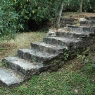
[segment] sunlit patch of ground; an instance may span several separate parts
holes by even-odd
[[[16,55],[18,49],[25,48],[31,48],[30,45],[30,43],[38,41],[42,41],[43,37],[45,37],[46,33],[44,32],[30,32],[26,33],[22,33],[17,35],[16,38],[8,41],[4,40],[6,41],[1,41],[0,44],[0,63],[2,59],[3,58],[8,56],[12,56]]]

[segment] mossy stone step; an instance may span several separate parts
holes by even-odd
[[[6,57],[2,60],[6,67],[12,69],[13,70],[24,77],[26,79],[27,79],[36,74],[39,73],[39,69],[43,67],[43,64],[39,63],[31,63],[26,60],[16,57]]]
[[[37,51],[46,52],[52,54],[57,54],[62,53],[64,49],[67,49],[68,51],[68,47],[64,46],[58,46],[49,44],[42,42],[35,42],[31,43],[32,50],[33,49]]]
[[[60,46],[58,45],[63,46],[69,47],[67,48],[70,49],[74,47],[72,46],[77,46],[79,42],[80,44],[81,40],[81,39],[72,38],[62,37],[47,37],[43,39],[44,42],[48,44],[56,45],[57,47],[57,45]]]
[[[53,58],[57,56],[59,54],[51,54],[44,52],[36,51],[33,49],[19,49],[18,51],[18,55],[21,59],[22,58],[26,60],[30,60],[32,62],[36,62],[43,63],[43,65],[45,61],[49,61],[48,62]]]

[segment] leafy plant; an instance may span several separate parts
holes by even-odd
[[[0,35],[1,39],[7,38],[8,39],[14,38],[15,36],[16,30],[17,32],[17,27],[19,26],[18,23],[18,14],[15,12],[13,7],[12,6],[13,2],[12,4],[12,0],[6,0],[5,2],[5,0],[1,2],[0,5]]]

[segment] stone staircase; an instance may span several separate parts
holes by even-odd
[[[86,17],[86,19],[85,17],[86,21],[81,21],[80,23],[81,27],[82,25],[89,26],[95,26],[95,17]]]
[[[62,61],[63,59],[65,63],[65,59],[64,58],[69,51],[71,55],[71,56],[78,50],[82,50],[89,46],[90,45],[95,43],[95,28],[93,25],[92,27],[84,26],[69,25],[68,27],[67,25],[67,31],[66,31],[63,29],[62,31],[58,31],[56,32],[56,36],[52,37],[47,37],[43,38],[43,42],[37,42],[31,43],[31,48],[29,49],[19,49],[17,53],[17,56],[13,57],[6,57],[3,59],[2,60],[3,65],[5,65],[0,68],[0,85],[11,87],[16,86],[28,80],[35,75],[42,73],[40,72],[49,71],[54,71],[59,70],[57,69],[63,66],[61,65],[64,65],[63,61]],[[67,59],[70,57],[69,55]]]

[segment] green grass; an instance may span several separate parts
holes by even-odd
[[[89,51],[91,50],[85,52],[81,55],[78,55],[77,58],[76,58],[65,63],[63,67],[56,72],[52,72],[52,73],[45,72],[39,75],[37,75],[32,78],[28,81],[24,83],[17,87],[13,88],[8,88],[0,87],[0,95],[95,95],[95,66],[94,68],[95,61],[94,54],[95,56],[95,51],[94,49],[95,47],[93,47],[93,51]],[[12,52],[13,50],[14,52],[12,53],[16,54],[16,50],[19,48],[29,47],[29,43],[32,42],[37,41],[41,41],[42,39],[46,34],[46,33],[39,32],[37,33],[29,33],[19,34],[15,40],[15,41],[12,40],[8,42],[8,44],[3,45],[4,47],[9,46],[15,46],[15,48],[14,49],[10,48],[8,50],[8,54],[6,55],[5,53],[5,57],[6,56]],[[12,50],[9,50],[10,49]]]
[[[87,77],[88,76],[84,74],[77,71],[71,71],[71,72],[67,70],[63,70],[61,71],[49,73],[44,73],[38,76],[33,77],[30,81],[27,82],[16,88],[11,89],[3,88],[0,89],[0,95],[94,95],[95,86],[91,81],[91,79]]]
[[[94,95],[95,91],[95,74],[94,59],[92,58],[95,53],[95,52],[90,52],[88,56],[82,55],[78,55],[78,58],[76,58],[70,61],[63,65],[65,66],[63,67],[56,72],[52,72],[52,73],[45,72],[39,75],[34,76],[32,79],[15,88],[10,88],[12,89],[6,88],[1,87],[0,90],[0,95]]]

